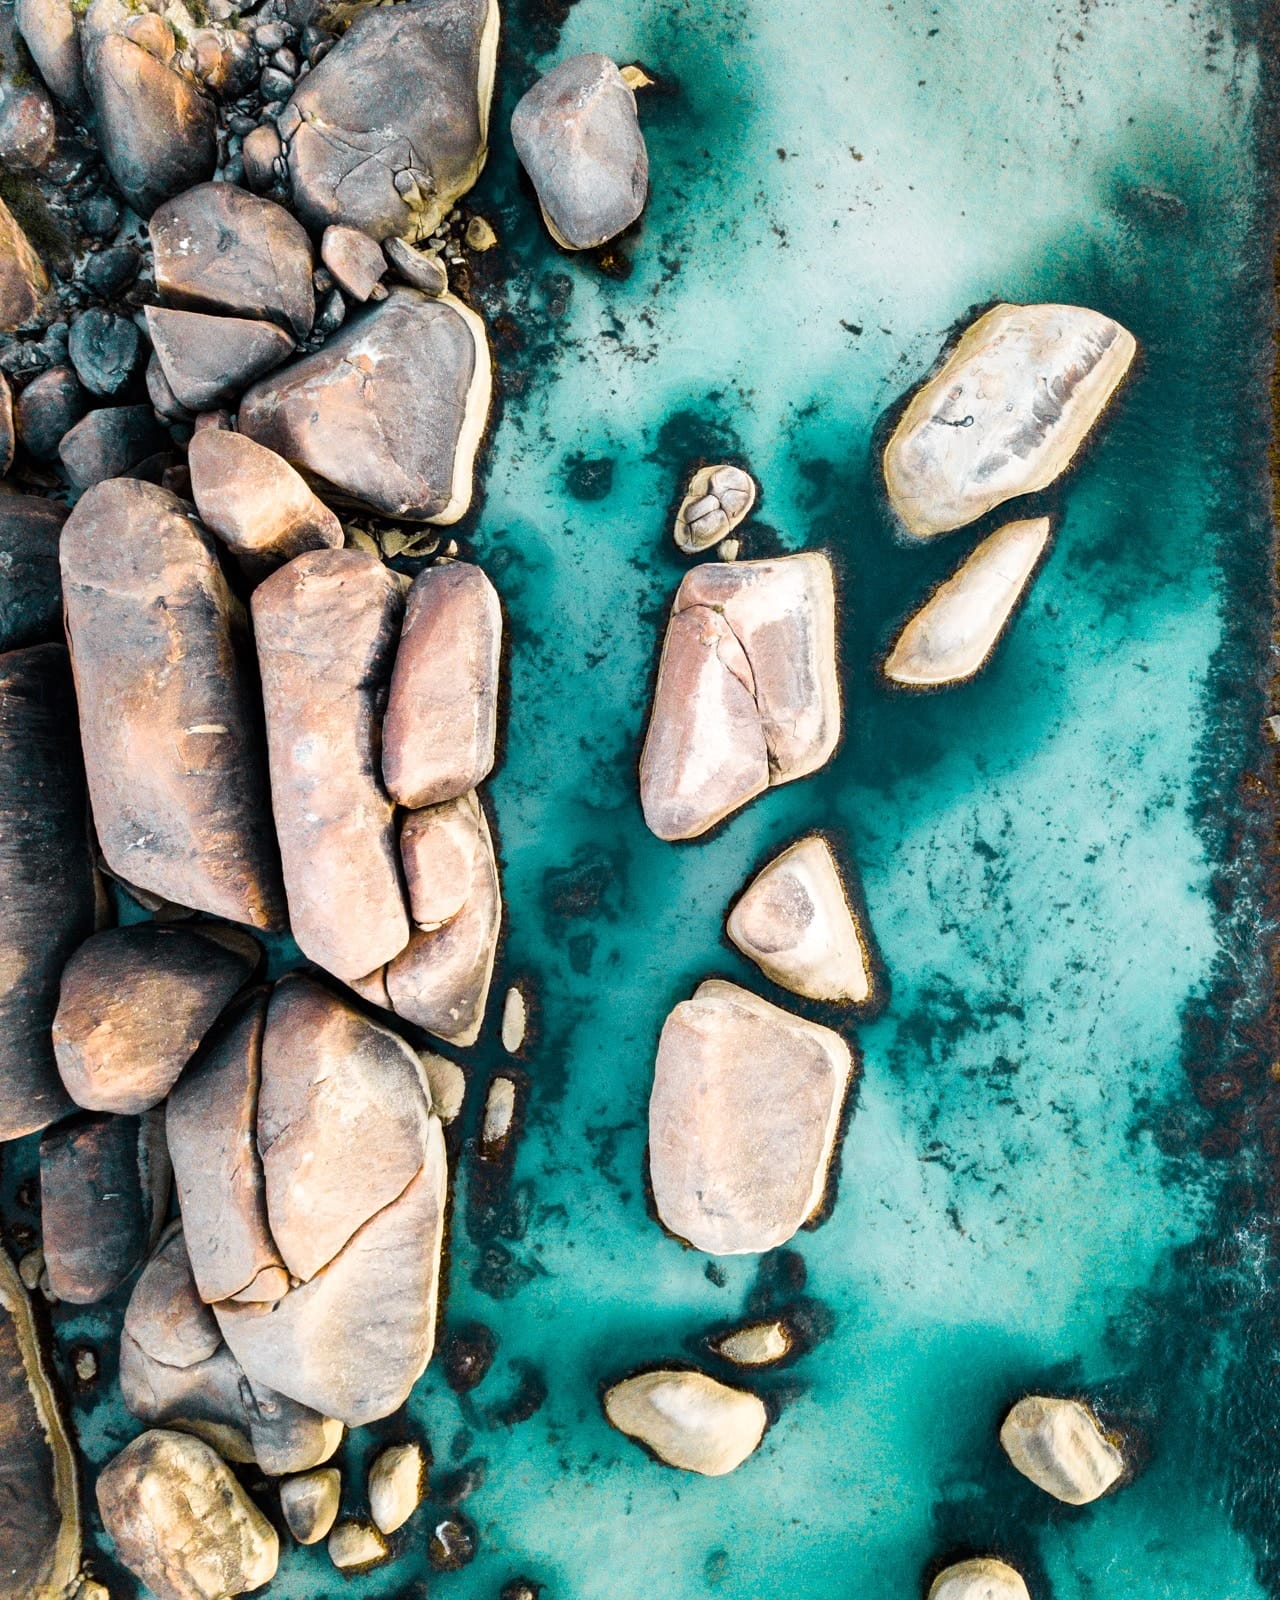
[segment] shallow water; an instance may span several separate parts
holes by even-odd
[[[469,544],[503,591],[511,637],[507,750],[491,789],[504,860],[510,931],[494,994],[518,976],[536,997],[515,1170],[478,1183],[471,1139],[497,1046],[496,1020],[477,1050],[453,1218],[447,1326],[477,1319],[502,1341],[493,1373],[460,1402],[433,1365],[409,1408],[436,1455],[435,1479],[482,1459],[486,1481],[462,1503],[481,1540],[470,1568],[430,1579],[432,1594],[480,1600],[523,1573],[559,1600],[916,1596],[935,1558],[991,1548],[1020,1564],[1036,1600],[1247,1600],[1280,1593],[1280,1487],[1270,1146],[1268,803],[1259,786],[1271,602],[1267,467],[1272,199],[1258,160],[1269,144],[1271,77],[1253,8],[1156,0],[947,2],[582,0],[564,18],[514,0],[493,161],[474,198],[502,238],[475,287],[494,325],[504,398]],[[670,1006],[713,972],[770,990],[721,938],[726,905],[760,861],[811,828],[828,829],[859,876],[892,991],[882,1016],[853,1030],[864,1066],[829,1219],[775,1258],[709,1261],[665,1236],[646,1211],[645,1109],[657,1031]],[[1093,449],[1054,495],[1055,543],[1027,604],[983,677],[945,696],[888,695],[874,671],[900,617],[974,542],[963,532],[924,552],[895,545],[871,467],[877,428],[970,310],[1000,298],[1081,301],[1118,316],[1139,338],[1143,359]],[[685,564],[669,540],[670,511],[687,465],[724,452],[748,461],[764,489],[742,553],[825,548],[841,584],[846,739],[825,773],[762,798],[704,843],[664,846],[642,827],[634,774],[663,616]],[[587,47],[646,64],[660,82],[641,99],[655,192],[620,279],[551,246],[509,156],[505,117],[536,63]],[[697,1341],[744,1312],[803,1298],[824,1338],[798,1363],[757,1382],[779,1413],[761,1451],[727,1480],[697,1480],[658,1466],[602,1422],[598,1387],[643,1362],[704,1358]],[[1136,1482],[1090,1509],[1061,1508],[1016,1477],[994,1442],[1001,1410],[1031,1385],[1087,1392],[1133,1429],[1145,1453]],[[396,1563],[345,1583],[319,1550],[289,1552],[274,1590],[289,1599],[420,1594],[429,1512],[398,1535]],[[99,1463],[136,1430],[114,1403],[87,1398],[75,1407],[85,1449]],[[59,1353],[103,1328],[101,1315],[58,1312]],[[363,1437],[346,1452],[349,1509],[359,1511]]]

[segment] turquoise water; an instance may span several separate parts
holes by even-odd
[[[502,238],[472,285],[493,326],[503,397],[478,514],[463,535],[502,590],[512,639],[506,756],[493,784],[510,924],[494,993],[520,977],[535,998],[523,1131],[512,1171],[478,1182],[472,1140],[487,1075],[502,1059],[492,1026],[475,1052],[453,1217],[446,1327],[480,1320],[501,1340],[493,1372],[461,1401],[433,1365],[409,1408],[436,1457],[435,1484],[482,1460],[485,1481],[461,1503],[481,1543],[471,1567],[429,1579],[432,1595],[481,1600],[521,1573],[559,1600],[916,1598],[933,1559],[994,1548],[1022,1566],[1036,1600],[1247,1600],[1280,1593],[1280,1404],[1267,1168],[1272,1130],[1267,805],[1261,790],[1271,571],[1267,479],[1271,198],[1262,170],[1274,73],[1252,7],[1137,0],[1116,3],[586,0],[560,13],[526,0],[508,7],[503,103],[492,162],[473,199]],[[813,827],[828,829],[858,872],[892,991],[882,1016],[855,1029],[864,1067],[829,1220],[771,1259],[711,1262],[668,1239],[648,1214],[642,1173],[654,1041],[667,1010],[712,972],[759,983],[721,935],[725,907],[757,864]],[[912,603],[973,543],[963,532],[924,552],[895,545],[871,468],[877,430],[959,321],[996,298],[1078,300],[1121,318],[1141,341],[1142,361],[1094,449],[1054,496],[1055,546],[1013,631],[979,681],[941,697],[889,696],[874,664]],[[748,461],[764,489],[742,553],[823,547],[840,576],[847,736],[823,775],[766,795],[707,841],[663,846],[642,827],[634,777],[663,618],[684,565],[669,539],[670,513],[687,465],[725,453]],[[648,214],[607,267],[558,253],[542,233],[505,141],[506,115],[535,63],[588,47],[644,63],[660,80],[641,102],[655,186]],[[602,1422],[598,1387],[642,1362],[700,1358],[698,1340],[737,1317],[801,1298],[820,1340],[801,1361],[758,1382],[778,1411],[762,1450],[731,1478],[703,1481],[659,1467]],[[1080,1512],[1051,1503],[1007,1468],[994,1439],[1001,1410],[1030,1385],[1091,1392],[1140,1439],[1144,1466],[1132,1486]],[[319,1550],[289,1552],[274,1590],[292,1600],[421,1594],[427,1511],[400,1535],[395,1564],[344,1582]],[[100,1462],[133,1431],[112,1401],[87,1398],[75,1408],[85,1450]],[[369,1440],[401,1433],[395,1419],[347,1447],[348,1502],[357,1511]],[[60,1352],[102,1320],[59,1311]]]

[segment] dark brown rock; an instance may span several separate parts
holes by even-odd
[[[191,411],[204,411],[235,399],[247,385],[284,361],[294,348],[293,338],[270,322],[147,306],[146,317],[154,349],[169,388],[180,405]]]
[[[0,160],[9,170],[17,172],[38,172],[47,165],[56,145],[56,121],[52,101],[42,86],[32,82],[19,84],[10,79],[0,82]]]
[[[63,437],[85,413],[89,400],[70,365],[58,365],[42,373],[23,389],[16,402],[16,424],[18,437],[25,449],[38,461],[47,462],[58,459],[58,447]]]
[[[184,906],[262,927],[278,921],[280,892],[251,682],[240,657],[244,620],[217,562],[212,539],[172,493],[134,479],[120,479],[96,485],[81,499],[63,531],[61,557],[68,634],[72,648],[89,785],[101,847],[109,866],[129,881]]]
[[[344,534],[338,518],[312,492],[300,475],[282,458],[242,434],[219,428],[198,428],[189,446],[188,459],[193,494],[202,519],[237,555],[245,559],[255,577],[307,550],[343,547]]]
[[[275,161],[281,157],[283,148],[274,123],[265,121],[245,136],[241,151],[246,181],[252,190],[261,192],[272,188],[275,182]]]
[[[105,480],[124,475],[167,445],[168,437],[158,426],[150,407],[140,405],[97,409],[90,412],[67,432],[60,443],[57,453],[74,488],[85,490]]]
[[[58,540],[67,513],[60,503],[41,497],[0,492],[0,650],[8,651],[61,636],[61,589],[58,565]]]
[[[0,199],[0,331],[7,332],[24,326],[37,316],[49,291],[49,280],[44,267],[21,228],[4,202]]]
[[[373,296],[385,273],[387,264],[378,242],[359,229],[338,225],[331,225],[325,229],[321,243],[321,259],[340,288],[354,299],[363,302]]]

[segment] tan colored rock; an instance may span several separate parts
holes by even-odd
[[[460,1113],[465,1099],[466,1075],[461,1066],[441,1056],[425,1051],[419,1056],[429,1088],[432,1110],[444,1125],[452,1123]]]
[[[1045,1492],[1070,1505],[1085,1505],[1099,1498],[1113,1488],[1123,1474],[1125,1465],[1121,1450],[1109,1439],[1090,1409],[1078,1400],[1060,1397],[1028,1396],[1017,1402],[1005,1418],[1000,1431],[1000,1443],[1016,1469]]]
[[[528,1020],[527,1003],[522,989],[518,986],[513,986],[508,989],[504,999],[501,1027],[501,1038],[504,1050],[510,1055],[518,1055],[522,1050],[526,1036]]]
[[[279,922],[281,895],[250,678],[244,663],[244,617],[219,568],[212,539],[174,495],[134,478],[99,483],[82,497],[62,531],[61,560],[68,636],[71,645],[90,794],[102,852],[111,868],[128,881],[180,905],[261,927]]]
[[[406,814],[401,830],[400,847],[411,914],[415,925],[426,932],[442,927],[462,910],[471,892],[478,856],[482,849],[482,812],[474,792],[457,799]]]
[[[144,1433],[116,1456],[98,1476],[96,1501],[119,1560],[160,1600],[220,1600],[259,1588],[274,1576],[278,1565],[278,1536],[213,1450],[202,1441],[185,1434],[159,1429]]]
[[[321,256],[324,264],[340,288],[354,299],[363,303],[376,295],[387,266],[381,247],[370,235],[359,229],[341,225],[330,225],[324,231],[321,242]]]
[[[404,282],[430,296],[437,297],[446,293],[449,286],[447,268],[436,251],[420,251],[402,239],[393,237],[386,240],[384,247],[386,260]]]
[[[337,1469],[324,1467],[284,1480],[280,1486],[281,1509],[290,1533],[299,1544],[308,1545],[317,1543],[328,1535],[334,1524],[340,1507],[341,1479]]]
[[[378,757],[377,710],[389,678],[404,598],[400,580],[375,557],[356,550],[319,550],[295,558],[255,589],[252,605],[266,716],[272,799],[293,934],[304,954],[341,979],[364,977],[400,953],[409,941],[410,927],[400,885],[393,805],[382,786]]]
[[[743,469],[730,465],[713,465],[700,468],[691,478],[676,516],[674,536],[677,546],[686,554],[700,553],[730,535],[748,515],[755,503],[757,491],[754,479]]]
[[[1137,349],[1132,335],[1112,319],[1094,311],[1075,306],[999,304],[972,323],[938,369],[914,395],[884,450],[883,469],[890,504],[910,536],[924,540],[971,522],[1009,499],[1046,488],[1067,468],[1124,377]]]
[[[848,1044],[831,1030],[795,1016],[730,983],[711,979],[671,1012],[661,1032],[649,1110],[649,1162],[654,1200],[660,1220],[672,1233],[712,1255],[764,1252],[786,1242],[821,1207],[842,1108],[855,1066]]]
[[[238,556],[249,559],[255,577],[308,550],[343,547],[344,536],[338,517],[314,495],[302,477],[285,460],[243,435],[224,429],[208,427],[196,431],[187,450],[192,492],[202,520]]]
[[[387,790],[398,803],[410,808],[438,805],[472,791],[493,769],[496,742],[498,677],[502,634],[501,610],[496,591],[480,567],[452,560],[422,570],[410,589],[384,723],[382,765]]]
[[[742,1367],[755,1368],[771,1366],[784,1359],[791,1351],[793,1344],[792,1336],[785,1323],[777,1319],[747,1324],[732,1330],[715,1341],[713,1347],[722,1358]]]
[[[15,15],[17,26],[44,82],[55,96],[68,108],[82,114],[89,107],[84,86],[80,47],[70,0],[16,0]]]
[[[22,229],[4,202],[0,199],[0,332],[8,332],[30,323],[39,314],[50,287],[47,272]]]
[[[148,306],[146,314],[149,335],[169,389],[181,406],[196,413],[233,402],[251,383],[286,360],[295,347],[292,337],[271,322]]]
[[[730,913],[726,926],[729,939],[773,981],[809,999],[864,1006],[875,1000],[870,939],[851,907],[833,852],[823,836],[814,834],[797,841],[768,863],[753,880]]]
[[[1047,517],[1007,523],[981,542],[951,577],[938,586],[902,630],[884,664],[884,676],[892,683],[919,688],[936,687],[962,682],[973,676],[989,659],[1038,566],[1048,542],[1051,524]]]
[[[382,1534],[391,1534],[406,1523],[421,1502],[425,1490],[427,1465],[420,1445],[414,1441],[391,1446],[381,1451],[370,1466],[368,1480],[368,1496],[371,1515],[376,1526]]]
[[[946,1568],[934,1581],[929,1591],[928,1600],[1031,1600],[1025,1582],[1016,1570],[998,1559],[987,1557],[965,1561]]]
[[[736,1469],[755,1451],[762,1439],[768,1421],[765,1406],[757,1396],[721,1383],[702,1372],[683,1370],[656,1370],[631,1377],[610,1388],[603,1399],[606,1417],[615,1428],[640,1442],[667,1465],[709,1476],[721,1476]]]
[[[485,1101],[480,1140],[481,1151],[487,1158],[495,1158],[502,1153],[510,1136],[514,1122],[517,1102],[517,1085],[509,1076],[497,1075],[491,1080]]]
[[[348,1519],[337,1524],[329,1535],[327,1549],[333,1565],[344,1574],[358,1574],[369,1570],[385,1561],[390,1553],[387,1542],[375,1527],[363,1521]]]

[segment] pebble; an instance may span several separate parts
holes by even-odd
[[[422,1500],[426,1478],[426,1462],[421,1448],[415,1441],[392,1446],[382,1451],[370,1466],[368,1480],[368,1497],[371,1515],[376,1526],[384,1534],[391,1534],[408,1521]]]
[[[68,348],[70,359],[82,384],[91,393],[102,396],[113,396],[126,386],[137,367],[142,354],[142,339],[137,327],[130,319],[102,309],[95,308],[85,312],[72,324]]]
[[[292,78],[277,67],[272,66],[265,69],[261,74],[260,87],[264,98],[271,101],[286,101],[293,92],[294,86]]]
[[[116,296],[137,276],[140,264],[139,253],[130,245],[119,245],[92,254],[86,263],[83,274],[83,282],[92,292],[106,299]]]
[[[285,1479],[280,1484],[281,1509],[287,1526],[294,1539],[303,1546],[317,1543],[328,1535],[333,1527],[340,1507],[341,1479],[339,1470],[329,1467],[324,1467]]]
[[[338,1523],[329,1534],[327,1547],[330,1560],[337,1569],[345,1573],[354,1574],[369,1570],[385,1561],[389,1554],[389,1548],[382,1534],[370,1523],[349,1519]]]
[[[244,130],[244,140],[241,151],[246,180],[252,189],[259,191],[269,189],[275,181],[275,163],[281,159],[282,145],[275,127],[267,122]]]
[[[499,241],[496,233],[492,226],[484,217],[477,215],[469,218],[463,237],[468,248],[478,253],[484,253],[495,247]]]

